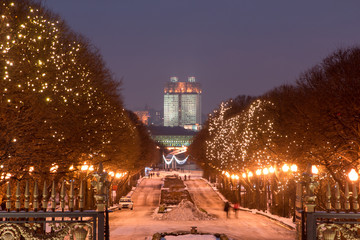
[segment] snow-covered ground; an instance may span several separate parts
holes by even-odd
[[[158,220],[153,217],[155,208],[158,208],[160,197],[160,190],[162,182],[161,178],[144,179],[137,187],[132,196],[134,203],[134,210],[122,210],[111,213],[110,218],[110,233],[111,239],[117,240],[124,239],[150,239],[153,234],[157,232],[162,233],[167,232],[190,231],[191,227],[196,226],[198,232],[212,234],[219,233],[223,233],[232,239],[245,239],[249,240],[254,239],[295,239],[295,231],[289,229],[284,227],[276,221],[252,212],[244,211],[239,211],[237,219],[233,213],[227,219],[223,211],[223,201],[216,191],[205,181],[194,176],[190,180],[186,180],[186,184],[197,206],[205,210],[217,218],[213,220],[189,221],[180,220],[176,221],[172,220]],[[206,239],[204,235],[187,235],[192,238],[187,238],[183,235],[176,238],[172,238],[166,237],[166,239]]]

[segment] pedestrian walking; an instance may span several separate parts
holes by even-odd
[[[234,208],[235,217],[238,218],[239,202],[238,204],[237,202],[235,203],[233,208]]]
[[[226,214],[226,217],[229,218],[230,203],[227,201],[226,201],[224,206],[224,210]]]

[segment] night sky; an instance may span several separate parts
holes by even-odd
[[[208,113],[218,106],[220,102],[241,95],[260,95],[284,83],[292,84],[301,73],[318,63],[337,48],[354,46],[360,43],[360,1],[356,0],[341,1],[337,0],[298,1],[256,0],[243,1],[239,0],[47,0],[42,2],[68,23],[72,29],[88,38],[100,51],[109,69],[113,72],[116,79],[123,79],[122,94],[126,108],[133,110],[141,110],[146,104],[160,111],[163,103],[163,88],[166,81],[172,76],[177,76],[181,80],[186,80],[188,76],[195,76],[202,85],[203,91],[202,99],[203,113]]]

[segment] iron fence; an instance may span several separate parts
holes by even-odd
[[[17,182],[15,194],[11,192],[11,182],[9,181],[7,185],[6,198],[6,205],[2,204],[3,209],[0,213],[0,239],[15,240],[30,240],[50,239],[55,240],[60,239],[81,240],[90,239],[97,240],[109,239],[108,212],[106,204],[108,187],[109,183],[106,179],[108,174],[104,171],[101,163],[97,172],[92,175],[96,180],[91,183],[97,193],[93,196],[95,200],[96,209],[85,210],[86,201],[85,192],[85,187],[82,180],[78,191],[74,190],[74,180],[67,181],[63,181],[59,184],[53,182],[51,188],[48,188],[46,181],[43,184],[43,189],[42,194],[39,194],[38,184],[35,180],[31,194],[28,180],[24,183]],[[55,191],[58,185],[62,185],[60,191]],[[68,183],[69,187],[65,187]]]

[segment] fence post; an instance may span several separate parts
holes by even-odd
[[[107,197],[106,190],[109,186],[109,181],[107,181],[107,172],[104,171],[102,163],[100,162],[97,173],[96,171],[93,175],[96,179],[96,181],[92,181],[92,185],[95,189],[96,191],[95,198],[98,215],[98,240],[104,240],[105,232],[109,232],[107,228],[110,227],[105,225],[105,215],[104,215],[107,210],[107,206],[106,205],[107,201]],[[110,239],[110,238],[109,234],[106,234],[106,239]]]
[[[302,199],[303,191],[303,187],[301,182],[298,182],[296,185],[295,212],[295,218],[297,234],[296,240],[302,240],[304,236],[304,226],[303,203]]]
[[[307,225],[306,223],[307,240],[316,240],[317,238],[316,224],[316,220],[315,213],[313,212],[307,212],[306,215],[306,219]]]
[[[305,174],[306,176],[306,189],[305,204],[306,226],[306,239],[312,239],[316,240],[317,234],[316,230],[317,228],[316,217],[314,216],[315,212],[316,204],[316,196],[314,193],[315,189],[319,184],[316,180],[316,175],[310,173],[310,166],[308,170],[309,171]]]

